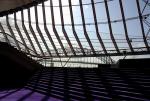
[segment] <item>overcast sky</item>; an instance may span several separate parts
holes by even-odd
[[[112,43],[109,32],[108,23],[104,23],[107,22],[107,18],[105,8],[105,4],[104,6],[103,0],[94,0],[96,9],[97,17],[97,21],[100,23],[98,27],[99,27],[99,31],[105,44],[105,46],[108,50],[110,49],[114,49],[114,45]],[[127,26],[129,37],[130,39],[135,38],[140,38],[142,39],[135,40],[134,39],[132,43],[133,47],[144,47],[139,20],[140,19],[133,19],[135,20],[131,20],[127,21]],[[122,21],[118,22],[116,22],[112,23],[112,27],[113,33],[115,38],[118,43],[119,48],[127,48],[128,50],[128,45],[125,38],[125,34]],[[58,0],[51,0],[53,1],[54,9],[54,16],[55,18],[56,28],[63,42],[65,47],[69,47],[63,33],[62,32],[60,14],[59,4]],[[123,2],[124,9],[126,18],[128,18],[137,17],[138,15],[136,3],[136,0],[122,0]],[[121,14],[119,3],[119,0],[113,0],[109,2],[108,1],[109,11],[110,11],[111,21],[122,19]],[[56,44],[57,48],[61,48],[53,32],[52,28],[51,13],[49,5],[50,7],[50,2],[49,0],[45,2],[46,8],[45,6],[47,25],[48,29],[53,39]],[[97,42],[99,42],[96,35],[95,25],[91,25],[86,25],[86,29],[89,36],[96,51],[97,50],[102,50],[101,45]],[[84,5],[83,8],[84,8],[85,20],[86,23],[94,23],[93,14],[91,5]],[[70,14],[68,5],[68,0],[62,0],[62,5],[66,7],[63,7],[64,21],[65,24],[71,24]],[[81,41],[84,48],[89,48],[89,46],[86,39],[85,38],[82,26],[75,26],[77,34]],[[73,10],[74,20],[75,24],[82,24],[82,20],[81,16],[80,7],[78,6],[73,6]],[[44,36],[46,35],[44,29],[43,23],[42,8],[41,4],[39,4],[38,7],[38,16],[40,25],[39,25]],[[74,47],[79,47],[76,41],[75,41],[71,26],[65,26],[66,31]],[[37,32],[36,28],[35,23],[35,18],[34,7],[32,7],[31,9],[30,7],[31,13],[32,25],[33,27],[35,32]],[[29,31],[28,23],[25,22],[28,21],[28,15],[27,10],[24,10],[25,25]],[[9,15],[11,25],[14,26],[14,15]],[[21,14],[19,11],[17,14],[18,24],[21,24]],[[36,33],[37,36],[41,43],[40,43],[45,51],[46,51],[46,49],[41,39],[38,34],[39,33]],[[73,5],[77,5],[79,4],[79,0],[71,0],[71,1]],[[83,4],[86,4],[91,3],[91,0],[82,0]],[[147,7],[143,14],[148,14],[150,10],[150,7]],[[139,0],[141,8],[145,7],[144,6],[144,2],[141,0]],[[18,34],[14,27],[14,31],[18,37],[19,40],[21,41]],[[2,21],[6,18],[5,17],[1,18],[1,23],[5,23],[5,21]],[[48,45],[53,49],[50,42],[48,41],[47,41]],[[145,32],[147,32],[148,28],[149,27],[145,26]],[[36,47],[38,48],[36,44],[36,42],[34,42]],[[48,40],[47,36],[45,39],[46,40]],[[103,2],[101,3],[95,3],[97,2]],[[25,34],[23,38],[26,38]],[[135,41],[141,41],[139,42],[133,42]],[[18,26],[20,27],[21,30],[22,26]],[[25,42],[29,43],[28,40]],[[33,37],[32,35],[29,36]],[[31,33],[30,30],[29,33]],[[31,39],[34,40],[34,38]]]

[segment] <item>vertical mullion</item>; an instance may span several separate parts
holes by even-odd
[[[52,17],[51,15],[52,23],[53,31],[54,31],[56,38],[57,38],[60,45],[65,55],[66,56],[67,56],[67,52],[66,51],[60,38],[55,27],[55,22],[54,15],[53,6],[53,2],[54,1],[50,0],[50,5],[51,9],[50,7],[51,13]]]
[[[74,22],[73,13],[71,0],[68,0],[69,2],[70,13],[72,26],[73,33],[75,37],[80,48],[84,56],[85,55],[86,55],[84,51],[83,47],[79,39],[74,26]]]
[[[5,40],[9,45],[10,43],[10,42],[6,34],[5,35],[5,31],[1,23],[0,24],[0,28],[3,33],[4,38],[5,36]]]
[[[47,50],[47,51],[51,57],[51,53],[49,48],[45,40],[39,27],[38,16],[37,6],[33,7],[35,8],[35,14],[36,24],[36,28],[45,46]]]
[[[41,52],[42,56],[45,56],[40,44],[38,41],[38,40],[32,27],[31,22],[30,7],[28,10],[28,18],[29,24],[29,28],[37,44]]]
[[[79,0],[80,4],[80,8],[82,20],[84,33],[85,36],[91,49],[94,55],[95,54],[96,54],[90,39],[86,30],[85,20],[84,15],[83,7],[82,0]]]
[[[76,54],[71,43],[69,38],[66,32],[64,25],[64,19],[62,7],[62,3],[61,0],[59,0],[59,4],[60,12],[61,19],[62,29],[64,35],[67,41],[67,42],[69,45],[73,54],[76,55]]]
[[[11,28],[10,24],[9,23],[9,19],[7,14],[6,16],[6,20],[8,28],[15,42],[15,43],[19,50],[21,50],[21,47],[19,45],[19,43],[18,43],[14,33],[12,29]]]
[[[100,43],[102,47],[105,54],[107,54],[107,51],[105,47],[99,32],[97,20],[96,9],[95,10],[94,0],[91,0],[92,7],[94,19],[96,31],[97,36]]]
[[[111,39],[114,45],[117,52],[118,53],[120,53],[119,49],[116,42],[113,34],[112,29],[110,18],[109,10],[107,2],[107,0],[104,0],[105,7],[107,16],[108,24],[110,33]]]
[[[30,54],[30,51],[29,51],[26,43],[23,37],[23,35],[22,35],[17,23],[16,18],[16,13],[14,13],[14,15],[15,27],[16,28],[19,35],[26,49],[29,54]]]
[[[46,24],[46,20],[45,7],[44,2],[42,2],[42,6],[43,14],[44,25],[44,29],[53,47],[55,51],[57,56],[59,56],[58,50],[57,49],[55,45],[51,36],[49,32]]]
[[[132,52],[134,52],[133,48],[130,42],[130,39],[129,39],[127,27],[125,19],[124,11],[123,7],[122,0],[119,0],[121,13],[123,22],[123,24],[125,32],[126,39],[128,44],[131,51]]]
[[[139,17],[141,28],[144,42],[146,47],[149,52],[150,50],[148,43],[146,39],[144,28],[143,21],[142,20],[142,16],[140,7],[139,0],[136,0],[137,6]]]
[[[32,41],[30,37],[28,32],[24,23],[24,16],[23,11],[21,11],[21,15],[22,23],[22,27],[31,45],[33,50],[34,51],[36,55],[38,55],[37,50],[36,52],[35,46],[34,46]]]

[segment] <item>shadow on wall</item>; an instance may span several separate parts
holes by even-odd
[[[46,95],[47,96],[43,97],[41,101],[48,101],[51,97],[59,99],[63,101],[68,101],[72,100],[81,101],[99,101],[98,99],[100,99],[100,101],[107,101],[107,100],[120,101],[124,100],[129,101],[148,101],[150,91],[148,90],[150,87],[148,86],[150,83],[150,79],[146,77],[150,77],[150,75],[138,70],[135,68],[121,68],[123,69],[117,68],[66,68],[56,68],[52,67],[54,68],[44,68],[38,71],[29,81],[25,87],[33,91]],[[141,82],[139,81],[143,80],[146,82]],[[132,80],[132,77],[136,79]]]

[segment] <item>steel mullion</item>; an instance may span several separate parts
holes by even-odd
[[[83,26],[84,34],[86,38],[91,49],[94,55],[95,54],[96,54],[93,46],[87,32],[86,29],[85,21],[83,7],[82,0],[79,0],[80,6],[81,15]]]
[[[146,39],[144,28],[143,21],[141,20],[143,20],[140,7],[139,0],[136,0],[137,6],[139,17],[141,28],[143,38],[144,42],[145,45],[148,51],[150,51],[150,49],[148,43]]]
[[[11,28],[10,23],[9,25],[9,20],[8,15],[6,15],[6,19],[7,25],[11,35],[12,35],[13,39],[14,39],[15,43],[19,50],[21,50],[21,47],[19,45],[19,43],[18,43],[14,33],[12,29]]]
[[[141,0],[146,3],[148,1],[149,1],[150,0],[144,1],[146,0]],[[148,2],[147,5],[150,6],[150,3]]]
[[[145,5],[141,13],[143,14],[145,9],[146,8],[148,3],[149,3],[149,0],[147,0],[145,3]]]
[[[45,56],[43,51],[39,42],[33,29],[31,23],[31,18],[30,11],[30,7],[28,10],[28,18],[29,24],[29,28],[37,44],[40,50],[42,55]]]
[[[59,0],[59,4],[60,12],[61,19],[62,29],[64,35],[67,41],[67,42],[69,45],[73,54],[76,55],[76,54],[73,47],[67,34],[64,26],[64,17],[62,8],[62,4],[61,0]]]
[[[116,42],[112,31],[112,27],[110,19],[109,8],[108,7],[107,0],[104,0],[105,7],[107,16],[108,23],[110,34],[111,39],[114,45],[117,52],[120,53],[119,49]]]
[[[28,47],[23,37],[23,35],[22,35],[17,23],[16,18],[16,13],[14,13],[14,15],[15,27],[16,28],[19,35],[25,47],[25,51],[26,49],[28,54],[29,53],[30,55],[30,50],[29,52]]]
[[[67,53],[65,49],[61,40],[55,27],[55,21],[54,17],[53,4],[52,0],[50,0],[50,5],[51,15],[52,23],[53,31],[56,37],[57,38],[60,45],[65,55],[66,57],[67,55]]]
[[[128,33],[127,27],[125,19],[124,8],[123,7],[122,0],[119,0],[120,8],[123,22],[124,29],[127,42],[130,48],[131,52],[135,52],[134,51],[129,38]]]
[[[85,55],[86,55],[84,51],[83,47],[80,41],[76,32],[74,24],[74,20],[73,13],[71,0],[68,0],[69,2],[70,14],[72,26],[73,33],[75,37],[80,48],[84,56]]]
[[[35,12],[36,26],[36,28],[43,42],[45,47],[46,47],[47,51],[51,57],[52,55],[48,46],[43,36],[39,26],[38,15],[37,6],[34,7]]]
[[[45,8],[44,2],[42,2],[42,6],[43,16],[44,25],[44,29],[49,39],[49,40],[51,43],[57,55],[58,57],[59,55],[58,51],[51,36],[48,30],[46,23],[47,23],[46,19]]]
[[[94,0],[91,0],[92,7],[94,19],[96,31],[97,36],[100,43],[102,47],[105,54],[107,54],[107,51],[105,47],[102,39],[100,35],[97,21],[96,8],[95,10]]]
[[[0,24],[0,28],[3,33],[4,38],[5,36],[5,40],[9,45],[10,43],[10,42],[6,34],[5,35],[5,31],[1,23]]]
[[[28,32],[24,23],[24,16],[23,11],[21,11],[21,15],[22,23],[22,27],[31,45],[33,50],[34,51],[36,55],[38,55],[37,50],[36,52],[35,46],[34,46],[32,41],[30,37]]]

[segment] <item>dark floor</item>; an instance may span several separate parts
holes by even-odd
[[[0,101],[61,101],[59,100],[68,101],[119,101],[150,101],[150,76],[149,72],[145,72],[134,68],[110,69],[111,68],[102,69],[98,68],[92,69],[70,68],[44,68],[39,71],[33,76],[25,87],[20,89],[6,90],[1,90],[0,93]]]

